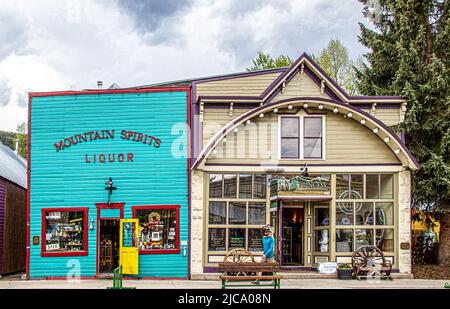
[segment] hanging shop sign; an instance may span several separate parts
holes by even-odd
[[[273,176],[271,180],[271,196],[283,194],[330,194],[330,179],[321,176],[313,177],[301,176]]]
[[[109,140],[118,139],[138,143],[156,148],[160,148],[161,143],[161,139],[146,133],[122,129],[118,134],[119,130],[111,129],[113,130],[94,130],[82,133],[75,134],[69,137],[61,139],[53,144],[55,151],[58,153],[79,144],[89,143],[98,140]],[[126,153],[107,153],[85,154],[84,158],[84,162],[88,164],[105,163],[111,163],[134,162],[134,154],[130,152]]]

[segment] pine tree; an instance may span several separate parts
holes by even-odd
[[[450,33],[449,0],[381,0],[377,1],[359,0],[364,6],[363,14],[371,19],[375,29],[373,30],[360,24],[361,33],[359,38],[361,43],[371,50],[365,56],[367,63],[357,71],[357,86],[363,95],[401,95],[408,99],[408,109],[405,122],[393,129],[405,132],[407,145],[421,164],[421,169],[413,173],[413,207],[440,212],[450,207],[450,89],[449,85],[450,77],[449,63],[450,59]],[[441,218],[440,257],[441,263],[449,263],[450,243],[450,215],[445,211]]]

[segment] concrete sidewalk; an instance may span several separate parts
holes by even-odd
[[[385,280],[369,281],[325,279],[281,279],[281,289],[443,289],[446,283],[450,286],[450,281],[440,280],[400,279],[391,281]],[[104,289],[112,286],[112,280],[83,280],[76,282],[71,282],[63,280],[8,280],[8,278],[4,278],[0,280],[0,289]],[[135,287],[139,289],[220,289],[221,285],[218,281],[196,280],[123,280],[123,287]],[[259,287],[262,289],[267,287]]]

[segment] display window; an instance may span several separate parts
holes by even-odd
[[[53,208],[51,209],[42,209],[42,243],[41,256],[82,256],[88,254],[88,208]]]
[[[179,205],[153,205],[149,206],[136,206],[132,207],[133,213],[133,218],[139,219],[138,244],[140,254],[178,253],[180,252],[179,239]]]

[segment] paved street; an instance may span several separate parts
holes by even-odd
[[[445,283],[450,281],[440,280],[405,279],[374,281],[356,280],[316,279],[285,279],[281,281],[281,289],[358,289],[362,288],[367,289],[375,288],[380,289],[429,289],[444,288]],[[70,282],[62,280],[32,280],[28,281],[8,278],[4,278],[0,280],[0,289],[103,289],[112,285],[112,280],[84,280],[76,282]],[[123,280],[123,286],[135,287],[139,289],[218,289],[221,287],[219,281],[201,280]]]

